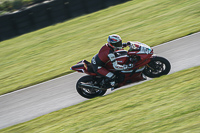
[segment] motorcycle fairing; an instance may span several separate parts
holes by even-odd
[[[97,75],[93,70],[91,67],[92,67],[90,63],[90,62],[87,61],[87,60],[83,60],[79,62],[75,65],[70,68],[70,70],[73,70],[84,73],[95,76]]]
[[[137,73],[133,72],[134,73],[126,73],[122,74],[126,76],[124,76],[124,80],[122,82],[118,83],[118,85],[116,86],[120,87],[127,84],[140,81],[144,79],[143,78],[141,72]]]
[[[145,69],[145,65],[149,63],[153,57],[153,51],[151,48],[144,45],[140,47],[140,50],[133,51],[119,50],[115,52],[116,59],[119,64],[121,65],[129,63],[132,63],[128,60],[132,57],[136,57],[138,59],[133,68],[129,70],[125,70],[120,72],[122,77],[123,74],[124,76],[124,81],[119,83],[118,87],[126,84],[135,82],[139,81],[143,79],[142,75],[142,71]],[[73,70],[84,73],[94,76],[97,76],[96,72],[95,74],[92,68],[91,63],[85,60],[82,60],[75,65],[71,67],[71,70]],[[116,71],[113,67],[112,63],[109,60],[105,66],[106,69],[115,73]]]
[[[69,69],[72,70],[73,70],[84,73],[86,69],[85,68],[85,64],[81,61],[79,62],[75,65],[74,65]]]

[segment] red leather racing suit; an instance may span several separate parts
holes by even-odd
[[[98,54],[97,54],[93,57],[91,62],[93,67],[94,72],[102,76],[107,76],[105,77],[111,78],[115,75],[114,74],[105,68],[105,65],[110,61],[112,62],[113,66],[116,70],[122,70],[124,69],[122,65],[117,64],[117,61],[115,59],[114,50],[109,44],[105,44],[100,50]]]

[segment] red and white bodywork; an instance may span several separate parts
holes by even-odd
[[[138,42],[131,42],[131,46],[129,46],[130,48],[128,51],[124,50],[119,50],[115,52],[116,59],[118,64],[122,65],[126,64],[126,65],[130,64],[134,64],[134,67],[130,68],[131,69],[120,71],[116,71],[113,67],[112,61],[108,61],[104,67],[108,70],[112,72],[116,75],[117,75],[118,79],[117,87],[120,87],[127,84],[140,81],[145,79],[144,77],[148,76],[148,77],[152,78],[161,76],[169,73],[171,67],[169,61],[166,59],[162,57],[154,56],[153,53],[153,49],[148,46],[148,45]],[[82,60],[75,65],[70,68],[70,69],[90,75],[91,79],[95,82],[99,76],[95,73],[94,72],[91,63],[85,60]],[[101,84],[92,85],[88,86],[90,85],[82,84],[80,85],[79,81],[76,83],[79,85],[77,89],[80,95],[87,98],[91,98],[96,97],[91,95],[87,96],[86,95],[85,93],[81,92],[79,88],[83,88],[100,90],[104,89],[99,85]],[[96,96],[102,95],[102,93],[97,95]],[[107,89],[109,88],[104,88]]]

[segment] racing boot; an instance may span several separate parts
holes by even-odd
[[[115,81],[111,81],[110,84],[112,87],[111,86],[111,90],[112,92],[115,88]]]
[[[111,72],[109,72],[106,76],[105,83],[106,83],[108,88],[112,88],[110,89],[113,90],[115,89],[116,80],[116,76]]]
[[[115,88],[116,82],[115,83],[116,77],[114,74],[110,79],[111,90],[112,92]]]
[[[142,73],[141,75],[143,78],[143,80],[147,80],[147,76]]]

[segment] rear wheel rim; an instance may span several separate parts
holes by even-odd
[[[88,95],[95,95],[101,93],[101,90],[95,89],[90,89],[82,87],[80,87],[83,93],[83,94]],[[93,85],[93,82],[91,81],[89,82],[80,82],[82,83],[90,85]]]

